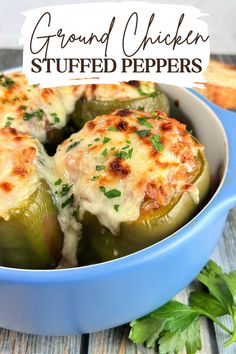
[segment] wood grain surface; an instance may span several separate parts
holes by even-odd
[[[114,329],[96,333],[90,335],[57,337],[44,336],[26,335],[3,329],[0,329],[0,354],[154,354],[154,351],[141,346],[136,346],[128,340],[129,326],[125,325]],[[216,261],[223,266],[224,270],[228,271],[236,269],[236,209],[230,211],[223,235],[217,248],[212,257]],[[222,346],[226,339],[224,333],[204,318],[201,322],[201,335],[203,344],[203,348],[199,354],[236,354],[236,344],[226,349]],[[0,49],[0,70],[8,67],[21,65],[22,59],[22,52],[14,50],[6,50]],[[189,291],[197,286],[194,281],[191,285],[176,296],[180,301],[186,301]],[[214,56],[214,58],[231,64],[236,64],[236,56],[227,56]],[[225,316],[224,323],[229,327],[229,319]],[[209,229],[209,236],[211,231]]]

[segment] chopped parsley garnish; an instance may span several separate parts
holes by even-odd
[[[133,148],[129,149],[127,158],[131,159],[132,158]]]
[[[60,178],[57,180],[56,180],[54,184],[56,185],[56,186],[61,184],[62,183],[62,179]]]
[[[53,117],[54,123],[55,124],[56,124],[60,122],[60,118],[58,116],[56,112],[52,113],[51,114],[52,119]]]
[[[58,194],[62,197],[66,196],[70,190],[72,186],[73,185],[69,185],[66,183],[67,184],[63,184],[61,189]]]
[[[70,151],[72,149],[78,145],[79,145],[82,139],[80,141],[76,141],[71,144],[67,147],[66,152]]]
[[[121,196],[121,192],[119,190],[115,189],[112,189],[104,193],[105,196],[110,199],[115,198]]]
[[[94,176],[90,179],[93,181],[95,181],[101,176],[99,175],[95,176]]]
[[[158,116],[156,112],[154,110],[151,114],[153,118],[156,118]]]
[[[111,139],[107,137],[104,137],[103,141],[103,145],[104,144],[108,143]]]
[[[116,152],[115,155],[117,158],[123,159],[127,158],[128,155],[126,151],[119,151],[121,152]]]
[[[27,108],[27,106],[23,105],[22,105],[19,107],[23,110],[26,110]]]
[[[138,93],[142,96],[145,96],[154,98],[158,96],[159,95],[159,91],[156,90],[151,92],[144,92],[142,87],[140,84],[137,88]]]
[[[108,191],[107,192],[104,186],[99,186],[99,190],[103,193],[104,193],[105,196],[110,199],[115,198],[121,196],[121,192],[120,191],[116,189],[112,189]]]
[[[87,147],[91,147],[93,144],[91,143],[87,145],[89,146]]]
[[[112,151],[115,150],[115,147],[112,147],[111,149]]]
[[[98,142],[100,139],[99,138],[95,138],[94,141]]]
[[[127,144],[131,144],[131,141],[127,139],[126,142]]]
[[[191,130],[193,129],[189,130],[189,134],[193,135],[191,134],[193,134],[193,130]]]
[[[147,130],[143,129],[145,130],[136,130],[135,132],[141,137],[145,137],[149,135],[151,131],[152,130]]]
[[[40,109],[30,112],[24,112],[23,118],[26,122],[27,121],[33,118],[34,117],[38,119],[38,120],[42,120],[43,117],[45,113],[44,112],[42,109]]]
[[[110,127],[106,130],[110,131],[114,131],[114,132],[118,131],[118,129],[114,127]]]
[[[73,203],[74,201],[74,194],[72,194],[68,199],[61,204],[61,207],[64,208],[69,205]]]
[[[141,117],[139,118],[138,119],[138,120],[140,124],[148,127],[149,128],[153,128],[152,124],[147,121],[147,118]]]
[[[163,146],[160,142],[160,137],[157,135],[153,135],[152,138],[152,144],[155,149],[160,152],[161,151],[163,150]]]
[[[140,106],[139,105],[138,110],[142,110],[143,111],[144,110],[144,106]]]
[[[12,122],[14,119],[15,118],[9,116],[9,117],[6,118],[7,120],[6,124],[5,122],[5,127],[11,127]]]
[[[120,211],[119,210],[120,205],[116,204],[113,206],[113,207],[116,212]]]
[[[108,151],[106,147],[101,154],[102,154],[102,156],[106,157],[108,153]]]
[[[105,166],[103,165],[96,165],[96,171],[100,171],[105,169]]]
[[[9,88],[15,84],[15,81],[8,77],[2,74],[0,76],[0,86],[4,87],[8,89]]]
[[[123,147],[122,146],[121,150],[125,150],[129,148],[129,145],[127,145]]]
[[[13,99],[14,103],[15,102],[19,100],[21,99],[17,96],[16,95]]]

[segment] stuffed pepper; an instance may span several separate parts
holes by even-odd
[[[169,112],[169,102],[167,97],[160,89],[156,83],[137,81],[130,81],[128,82],[123,82],[119,84],[107,84],[87,85],[84,91],[83,96],[77,103],[73,115],[72,113],[73,120],[77,128],[81,128],[85,122],[94,118],[100,115],[108,114],[117,109],[133,109],[142,110],[146,112],[150,112],[156,110],[164,111],[167,115]]]
[[[21,72],[13,72],[6,74],[0,74],[0,128],[5,127],[12,127],[23,133],[28,133],[42,142],[50,145],[60,143],[63,139],[63,134],[69,115],[74,111],[77,100],[82,96],[85,86],[83,85],[40,89],[38,85],[29,85],[25,75]]]
[[[126,255],[153,244],[174,232],[192,218],[206,200],[209,191],[210,177],[208,164],[204,152],[204,148],[186,129],[185,125],[159,111],[148,113],[141,111],[125,109],[120,109],[108,115],[104,115],[86,123],[83,129],[60,145],[55,156],[55,165],[61,179],[70,185],[74,196],[73,204],[77,206],[76,219],[82,225],[78,250],[78,258],[80,265],[109,260]]]
[[[58,211],[51,193],[50,184],[47,179],[47,176],[51,176],[51,166],[49,158],[46,154],[41,144],[35,139],[26,134],[21,133],[10,127],[0,128],[0,241],[0,265],[19,268],[38,269],[46,269],[56,267],[61,257],[61,253],[63,245],[63,236],[60,225],[58,221]]]

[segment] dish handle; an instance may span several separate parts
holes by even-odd
[[[224,200],[229,208],[236,206],[236,113],[225,109],[223,109],[211,102],[203,96],[195,91],[191,90],[191,91],[208,105],[214,112],[217,116],[221,122],[226,132],[227,137],[228,141],[229,151],[229,162],[227,174],[225,179],[223,188],[224,190]]]

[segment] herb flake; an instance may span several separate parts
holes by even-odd
[[[105,169],[105,166],[103,165],[96,165],[95,169],[97,170],[95,171],[100,171]]]
[[[143,138],[144,137],[148,136],[150,134],[151,130],[147,130],[143,129],[145,130],[137,130],[135,131],[139,136]]]
[[[153,135],[151,141],[152,139],[152,144],[156,151],[157,150],[159,152],[163,151],[163,144],[160,143],[160,139],[159,135]]]
[[[152,124],[147,121],[147,118],[141,117],[138,118],[139,124],[149,127],[147,128],[153,128]]]
[[[0,86],[1,86],[8,89],[9,88],[13,86],[14,84],[15,86],[15,81],[8,77],[3,74],[1,74],[0,77]]]
[[[30,112],[24,112],[23,116],[23,120],[27,121],[33,118],[37,118],[40,122],[41,121],[45,113],[42,109],[40,109]]]

